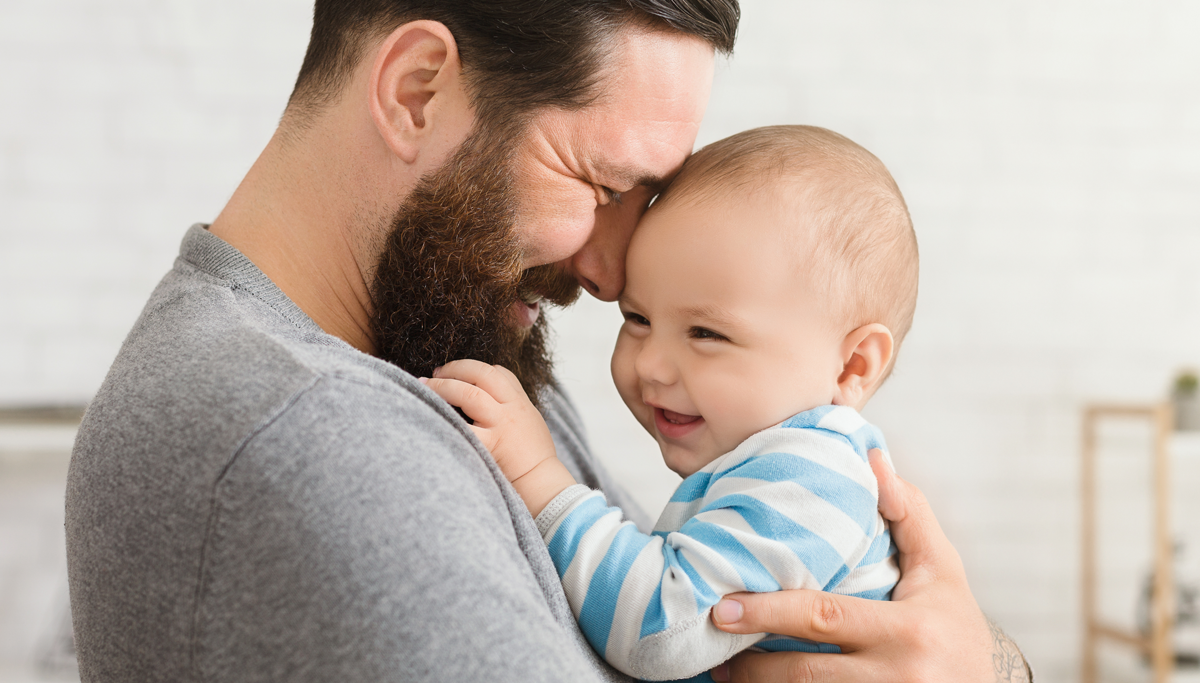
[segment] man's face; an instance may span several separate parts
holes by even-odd
[[[598,101],[579,111],[548,110],[535,117],[516,158],[517,195],[520,203],[515,227],[524,268],[553,263],[599,299],[614,301],[623,287],[625,253],[636,223],[653,197],[675,175],[692,150],[711,88],[714,63],[713,49],[698,39],[667,33],[627,30],[617,37],[613,59],[601,77],[606,89]],[[516,312],[518,321],[530,317]]]
[[[618,37],[615,54],[603,77],[605,92],[597,102],[577,111],[546,111],[536,115],[519,136],[510,131],[479,129],[439,171],[424,178],[396,214],[372,287],[377,353],[415,375],[429,375],[436,366],[460,357],[508,366],[518,375],[532,399],[551,376],[540,300],[569,304],[581,285],[600,299],[614,300],[624,285],[624,255],[635,224],[658,189],[675,174],[691,150],[711,85],[713,51],[700,40],[631,30]]]

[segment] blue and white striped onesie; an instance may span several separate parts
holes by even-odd
[[[724,594],[808,588],[886,601],[899,576],[888,526],[877,511],[879,488],[866,456],[871,448],[886,449],[880,432],[849,407],[825,406],[801,413],[755,435],[680,483],[650,536],[642,533],[614,507],[607,507],[603,494],[578,484],[562,492],[538,516],[537,523],[560,575],[569,603],[589,642],[615,669],[645,680],[708,679],[707,671],[752,645],[767,650],[838,652],[838,647],[769,634],[736,635],[720,631],[710,623],[710,609]]]

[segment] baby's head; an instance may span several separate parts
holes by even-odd
[[[708,146],[691,157],[673,183],[648,210],[633,237],[627,256],[626,286],[619,303],[625,319],[612,358],[612,373],[620,394],[637,419],[658,442],[669,467],[683,476],[690,475],[755,433],[806,410],[830,403],[861,408],[890,373],[897,351],[913,320],[918,283],[918,252],[911,221],[899,189],[883,164],[866,150],[834,132],[807,126],[778,126],[747,131]]]

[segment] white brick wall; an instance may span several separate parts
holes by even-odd
[[[887,432],[901,470],[924,489],[963,556],[981,605],[1017,637],[1047,680],[1073,680],[1077,656],[1077,440],[1079,404],[1094,398],[1136,400],[1160,398],[1175,368],[1200,362],[1200,4],[1176,0],[1085,3],[1078,0],[1013,0],[1009,2],[744,0],[744,22],[737,56],[720,68],[701,143],[756,125],[802,122],[828,126],[862,143],[889,164],[909,200],[922,247],[923,277],[918,316],[895,377],[867,411]],[[0,402],[84,400],[94,391],[150,289],[169,265],[185,227],[214,216],[271,133],[302,57],[311,5],[303,1],[8,0],[0,5],[0,353]],[[611,307],[589,303],[559,316],[562,370],[588,414],[596,443],[650,505],[657,505],[673,481],[607,384],[607,357],[617,322]],[[1144,550],[1144,538],[1129,537],[1130,552]]]
[[[84,400],[94,392],[151,288],[170,265],[183,232],[191,222],[213,219],[269,136],[287,96],[306,43],[311,3],[286,0],[207,3],[175,0],[99,2],[83,0],[5,0],[0,11],[0,191],[0,403]]]

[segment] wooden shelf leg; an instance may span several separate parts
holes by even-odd
[[[1081,683],[1097,683],[1096,658],[1096,623],[1095,600],[1096,596],[1095,545],[1095,437],[1096,417],[1094,411],[1086,410],[1083,419],[1081,478],[1081,510],[1082,532],[1081,544],[1082,586],[1081,602],[1082,610],[1082,646]]]
[[[1158,407],[1155,416],[1156,431],[1154,461],[1155,529],[1155,563],[1152,613],[1151,653],[1155,683],[1168,683],[1174,668],[1173,634],[1175,601],[1173,568],[1174,560],[1174,549],[1170,526],[1171,489],[1170,484],[1169,440],[1173,430],[1173,412],[1170,404],[1164,404]]]

